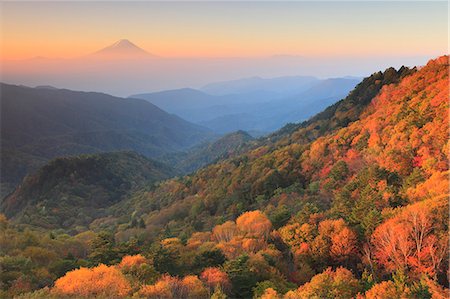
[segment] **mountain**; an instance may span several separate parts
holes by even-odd
[[[100,93],[74,91],[62,89],[43,89],[1,84],[1,130],[2,168],[1,177],[3,192],[7,192],[29,172],[36,169],[36,165],[55,157],[86,153],[123,150],[133,150],[148,157],[154,157],[169,152],[180,151],[207,140],[214,135],[206,129],[169,114],[146,101],[137,99],[124,99]]]
[[[250,131],[268,132],[272,132],[280,128],[287,123],[292,122],[300,122],[306,120],[335,102],[345,97],[355,86],[360,81],[353,79],[336,78],[320,80],[311,87],[295,95],[264,101],[236,109],[234,113],[225,113],[218,117],[198,123],[219,133],[242,129]]]
[[[244,131],[235,131],[237,132],[230,133],[214,141],[201,144],[193,147],[186,152],[182,152],[175,154],[168,154],[160,158],[160,160],[173,167],[178,171],[185,174],[190,173],[207,165],[216,162],[216,161],[225,159],[238,154],[248,147],[251,141],[255,140],[251,135]]]
[[[238,80],[225,81],[210,83],[202,87],[201,90],[207,93],[215,95],[240,94],[245,93],[251,93],[257,91],[280,93],[281,95],[294,94],[313,86],[313,85],[320,80],[311,76],[287,76],[283,77],[269,78],[254,77],[238,79]]]
[[[268,137],[272,142],[277,141],[282,138],[289,138],[289,142],[292,142],[291,135],[300,138],[303,143],[309,142],[323,135],[345,126],[359,118],[362,112],[366,107],[385,85],[397,83],[406,76],[415,72],[416,68],[409,69],[409,68],[402,66],[398,71],[391,67],[387,69],[383,72],[379,71],[366,78],[355,87],[345,99],[343,99],[328,107],[308,120],[301,123],[290,123]]]
[[[449,59],[445,56],[429,61],[425,67],[388,69],[365,78],[348,96],[303,123],[289,125],[268,137],[250,141],[251,146],[215,163],[209,165],[188,176],[174,178],[136,191],[111,209],[113,213],[92,222],[88,230],[69,236],[65,231],[31,230],[16,220],[0,217],[0,249],[3,255],[0,264],[6,274],[2,278],[4,293],[8,295],[29,292],[24,298],[55,298],[63,296],[87,297],[101,294],[107,297],[146,297],[203,298],[228,296],[234,298],[446,298],[448,294],[448,183]],[[38,215],[43,209],[29,209],[30,215]]]
[[[44,85],[59,86],[74,90],[86,90],[102,92],[123,97],[138,93],[146,93],[190,87],[198,89],[209,94],[222,95],[236,92],[241,94],[259,92],[277,94],[282,91],[294,95],[302,91],[297,88],[306,89],[315,79],[308,76],[298,76],[299,72],[320,78],[341,77],[351,74],[362,76],[369,74],[375,69],[382,69],[392,66],[399,67],[403,65],[411,66],[423,63],[429,58],[421,57],[375,57],[369,60],[364,57],[302,57],[298,56],[282,57],[158,57],[138,47],[129,42],[124,41],[108,47],[105,51],[95,49],[74,58],[39,57],[32,59],[10,60],[1,60],[2,70],[2,82],[32,86]],[[229,79],[242,78],[230,83]],[[262,77],[252,77],[256,74]],[[207,87],[212,82],[217,82]]]
[[[404,68],[377,73],[366,79],[347,97],[326,111],[329,117],[319,114],[310,121],[293,128],[289,133],[279,132],[283,137],[273,142],[269,139],[258,147],[206,167],[189,176],[167,181],[145,195],[140,201],[152,203],[141,210],[136,210],[136,215],[143,215],[147,227],[151,227],[152,234],[159,229],[160,234],[154,237],[156,269],[171,276],[201,273],[202,269],[191,256],[200,250],[219,250],[225,257],[225,262],[216,262],[231,278],[231,296],[248,299],[262,283],[275,287],[273,292],[287,293],[290,289],[293,298],[323,297],[323,290],[328,288],[330,279],[348,282],[349,299],[358,293],[368,291],[373,285],[365,286],[367,272],[387,279],[387,284],[394,284],[390,277],[401,270],[405,278],[401,292],[411,287],[413,292],[446,293],[438,288],[447,283],[448,201],[448,92],[448,57],[442,57],[417,70]],[[427,279],[418,290],[412,287],[419,284],[425,270]],[[397,260],[389,257],[406,254],[408,258]],[[443,258],[442,262],[434,263],[436,253]],[[420,236],[414,233],[421,227],[424,233]],[[416,240],[426,240],[418,249]],[[131,230],[124,230],[117,234],[126,235]],[[164,268],[168,259],[173,267]],[[320,284],[320,288],[315,291],[314,284]]]
[[[146,158],[133,152],[118,152],[114,153],[105,153],[55,159],[39,169],[36,173],[26,177],[18,189],[4,200],[1,205],[1,212],[21,223],[48,228],[74,228],[78,226],[88,226],[95,218],[104,217],[112,213],[107,209],[125,199],[131,192],[143,187],[173,176],[174,172],[171,168],[161,163]]]
[[[323,148],[319,145],[327,135],[331,143],[337,135],[340,129],[345,130],[352,122],[361,124],[364,111],[371,109],[370,104],[381,90],[390,84],[394,85],[415,72],[404,67],[398,71],[391,69],[373,75],[363,80],[361,84],[336,106],[340,107],[321,122],[312,122],[304,125],[300,125],[286,134],[286,128],[270,137],[260,139],[255,146],[250,146],[248,150],[239,155],[234,155],[227,159],[199,170],[190,177],[167,183],[171,187],[183,191],[179,193],[164,187],[157,189],[148,195],[159,211],[147,219],[147,225],[164,225],[170,221],[177,221],[178,224],[171,223],[174,230],[184,230],[186,225],[194,223],[197,228],[212,229],[209,225],[219,218],[233,219],[246,210],[260,209],[264,210],[269,203],[276,207],[277,195],[278,190],[288,192],[309,192],[310,184],[316,184],[315,180],[320,173],[318,169],[311,174],[311,167],[317,167],[304,160],[304,155],[317,153],[317,159],[332,159],[331,156],[343,152],[334,145],[329,145],[329,150]],[[319,210],[327,208],[331,195],[314,193],[305,199],[318,206]],[[181,208],[200,204],[204,208],[192,215],[187,209],[181,215],[175,212]],[[297,203],[290,201],[289,208],[295,214]],[[335,118],[340,119],[344,118],[339,127],[334,127]],[[199,214],[204,216],[204,222],[199,223]],[[365,146],[363,142],[368,137],[361,137],[361,143]],[[169,201],[165,194],[172,194]],[[321,130],[321,126],[325,126],[329,130]],[[365,136],[364,130],[359,134]],[[334,166],[332,161],[329,167]],[[313,149],[310,153],[309,148]]]
[[[154,58],[158,57],[152,54],[151,54],[140,48],[128,40],[126,39],[121,39],[113,44],[95,52],[88,56],[89,58],[94,59],[137,59]]]
[[[208,94],[203,91],[188,88],[143,94],[132,95],[131,97],[145,99],[165,110],[188,120],[209,128],[219,134],[225,134],[240,130],[251,132],[258,132],[262,135],[280,128],[288,122],[297,122],[305,120],[347,95],[360,80],[355,79],[337,78],[320,80],[313,77],[302,77],[281,77],[270,79],[253,78],[212,84],[202,90],[207,90],[223,90],[224,94],[216,95]],[[224,92],[228,87],[228,93]]]
[[[210,95],[198,90],[190,88],[181,88],[183,89],[168,90],[157,92],[131,95],[130,98],[144,99],[164,110],[177,115],[189,121],[195,122],[212,117],[215,115],[211,107],[227,104],[226,103],[227,98]]]

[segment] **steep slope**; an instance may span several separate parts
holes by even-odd
[[[89,92],[81,92],[59,89],[38,89],[11,85],[1,84],[1,129],[2,165],[9,168],[2,167],[1,179],[2,183],[15,184],[40,161],[50,159],[54,157],[85,153],[121,150],[133,150],[149,157],[154,157],[167,152],[182,150],[208,139],[212,134],[206,129],[169,114],[146,101],[135,99],[123,99],[99,93]],[[19,162],[12,165],[11,161]],[[26,157],[23,162],[21,156]]]
[[[142,296],[146,297],[203,298],[226,295],[235,298],[448,298],[448,179],[449,57],[441,57],[404,76],[399,71],[388,77],[395,82],[379,88],[377,80],[367,85],[367,93],[360,88],[336,107],[329,123],[319,115],[316,120],[327,130],[308,129],[301,126],[290,134],[281,132],[279,139],[202,169],[194,174],[183,178],[165,181],[154,188],[136,192],[121,206],[113,207],[117,214],[91,223],[91,229],[112,229],[116,234],[87,232],[75,236],[59,235],[54,242],[49,236],[8,228],[8,220],[0,218],[1,251],[13,256],[0,259],[0,263],[9,275],[3,276],[4,288],[11,294],[24,285],[22,278],[35,279],[41,273],[61,273],[55,284],[45,283],[52,287],[29,295],[35,299],[61,295],[107,294],[111,297]],[[52,254],[61,258],[67,247],[74,247],[74,257],[65,258],[70,270],[90,262],[93,268],[59,272],[43,258]],[[349,115],[340,115],[349,99],[358,101]],[[119,211],[127,211],[127,218],[139,219],[139,226],[130,226]],[[339,121],[350,115],[353,120],[344,124]],[[46,267],[52,272],[36,271]],[[29,264],[25,257],[38,262]],[[34,246],[25,247],[34,239]],[[376,89],[371,99],[366,98]],[[109,288],[113,284],[123,287]]]
[[[389,68],[383,72],[379,71],[366,78],[353,89],[347,97],[328,107],[321,112],[307,120],[298,124],[292,123],[287,125],[278,131],[269,136],[270,140],[275,141],[285,137],[289,138],[289,142],[295,141],[298,142],[307,142],[315,139],[319,136],[326,134],[343,127],[359,118],[361,113],[383,87],[389,84],[398,83],[402,78],[415,72],[416,68],[410,69],[406,67],[402,67],[397,71],[393,68]]]
[[[119,202],[132,192],[145,186],[173,176],[174,171],[162,163],[150,160],[133,152],[117,152],[77,156],[65,158],[58,158],[49,162],[34,174],[25,178],[17,190],[4,200],[1,206],[1,211],[18,222],[48,228],[73,228],[89,225],[94,219],[109,215],[108,208]]]
[[[446,167],[443,149],[445,141],[446,109],[447,102],[442,98],[446,93],[447,66],[444,59],[432,61],[418,72],[414,72],[400,80],[406,70],[396,72],[392,69],[375,75],[365,81],[343,102],[331,108],[337,112],[330,116],[328,123],[320,114],[316,117],[326,129],[302,127],[278,142],[258,147],[244,154],[209,166],[200,170],[194,175],[178,180],[168,181],[159,188],[147,194],[145,198],[157,212],[149,213],[146,224],[164,227],[170,222],[170,236],[195,229],[210,229],[212,223],[221,219],[233,219],[246,210],[277,207],[281,201],[289,205],[291,216],[304,208],[305,204],[312,205],[320,211],[328,211],[336,200],[334,194],[350,177],[361,179],[374,171],[379,171],[381,177],[376,180],[388,180],[389,200],[377,203],[373,216],[384,208],[406,203],[412,200],[404,193],[417,170],[422,174],[414,180],[424,180],[430,176],[430,172],[424,172],[415,161],[424,161],[421,155],[430,153],[423,165],[433,165],[433,171],[441,171]],[[433,143],[422,149],[419,141],[398,148],[400,140],[411,138],[415,134],[426,134]],[[409,128],[401,138],[396,131],[398,126],[404,126],[406,121]],[[391,123],[375,124],[379,113]],[[426,118],[416,122],[420,109],[425,109]],[[347,104],[353,109],[347,116],[341,114]],[[375,129],[383,133],[383,137],[376,137]],[[279,193],[294,194],[281,198]],[[400,83],[384,85],[389,80]],[[363,217],[354,224],[361,225]],[[374,147],[374,140],[382,143]],[[336,121],[346,119],[344,124]],[[385,191],[376,188],[376,193]],[[359,105],[350,104],[356,100]],[[378,104],[384,98],[383,105]],[[394,94],[387,97],[388,92]],[[309,138],[316,141],[308,142]],[[369,229],[361,227],[363,231]]]

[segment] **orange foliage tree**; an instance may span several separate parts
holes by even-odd
[[[242,214],[237,218],[236,223],[238,229],[246,234],[246,236],[251,237],[262,238],[267,239],[271,230],[272,225],[269,219],[259,210],[251,211]]]
[[[92,297],[98,296],[115,297],[123,297],[129,294],[131,288],[129,283],[123,274],[114,266],[109,267],[102,264],[98,266],[90,269],[86,268],[82,268],[68,272],[66,275],[56,280],[53,290],[56,294]]]
[[[202,282],[198,277],[193,275],[189,275],[189,276],[184,277],[181,282],[181,284],[184,288],[187,295],[187,298],[197,299],[205,298],[209,298],[209,293],[207,289],[205,287]]]
[[[261,299],[279,299],[280,297],[277,292],[277,291],[272,288],[267,288],[261,296]]]
[[[148,260],[143,256],[139,254],[131,256],[128,255],[123,257],[118,267],[123,270],[128,270],[134,267],[144,264],[148,263]]]
[[[154,285],[146,285],[142,286],[137,295],[143,296],[147,298],[172,298],[176,299],[181,298],[199,298],[197,299],[208,298],[209,293],[201,281],[197,276],[191,275],[187,276],[180,280],[176,277],[173,277],[169,275],[163,275]]]
[[[139,291],[138,294],[147,298],[178,298],[174,296],[182,296],[182,289],[177,278],[172,277],[168,275],[163,275],[154,285],[143,285]]]

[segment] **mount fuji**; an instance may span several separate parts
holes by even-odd
[[[139,47],[130,41],[126,39],[121,39],[113,44],[91,54],[88,57],[100,59],[102,58],[107,59],[130,59],[153,58],[157,58],[157,56],[150,53]]]

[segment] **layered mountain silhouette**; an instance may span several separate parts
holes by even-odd
[[[142,49],[137,42],[126,39],[122,39],[103,47],[99,47],[84,55],[72,58],[39,57],[32,59],[2,61],[2,81],[14,84],[23,84],[29,86],[47,85],[64,87],[75,90],[87,90],[98,91],[122,97],[138,93],[145,93],[189,87],[201,90],[209,94],[218,95],[233,93],[254,93],[255,90],[278,93],[278,90],[288,87],[295,89],[301,87],[306,82],[316,80],[308,76],[325,77],[342,77],[350,74],[362,76],[369,74],[375,69],[383,69],[390,66],[413,65],[426,62],[427,57],[403,57],[400,62],[398,57],[393,58],[381,57],[368,60],[363,57],[351,57],[344,59],[294,56],[248,57],[161,57],[155,56],[152,49]],[[288,76],[279,81],[273,79],[280,76]]]
[[[249,93],[257,91],[261,91],[277,93],[281,93],[284,95],[297,93],[312,86],[320,80],[318,78],[311,76],[287,76],[272,78],[263,78],[256,76],[255,77],[245,78],[234,80],[209,83],[201,88],[201,90],[210,94],[219,95]]]
[[[360,80],[356,78],[341,78],[319,79],[312,77],[304,77],[300,76],[294,77],[289,76],[263,79],[258,77],[209,84],[200,90],[188,88],[151,93],[133,95],[132,97],[145,99],[165,110],[188,120],[202,125],[220,134],[225,134],[239,130],[244,130],[253,134],[258,135],[274,131],[289,122],[302,122],[347,95]]]

